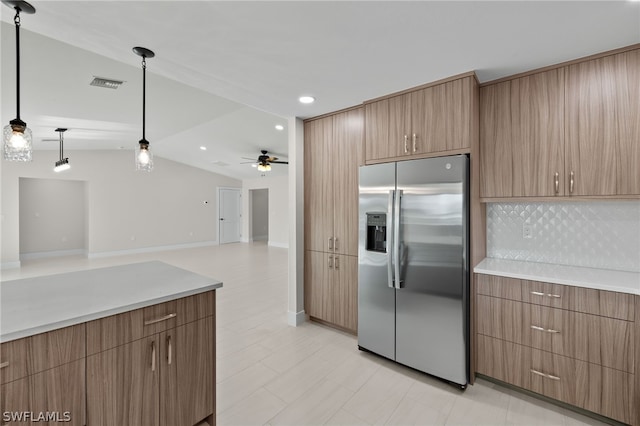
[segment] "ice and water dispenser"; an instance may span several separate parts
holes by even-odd
[[[386,230],[387,224],[386,213],[366,213],[367,219],[366,246],[366,250],[386,253]]]

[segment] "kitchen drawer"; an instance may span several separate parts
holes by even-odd
[[[1,383],[7,383],[17,379],[75,361],[85,357],[85,324],[80,324],[0,344],[0,373]]]
[[[27,376],[27,354],[28,338],[24,338],[0,344],[0,384],[7,383]]]
[[[521,280],[519,279],[490,275],[480,274],[476,274],[476,293],[500,298],[520,301],[522,298]]]
[[[213,315],[215,311],[215,291],[210,291],[195,295],[107,317],[87,323],[87,355],[93,354],[162,332],[180,325]]]
[[[628,372],[634,374],[634,323],[621,320],[526,303],[478,295],[477,300],[477,333],[561,355]]]
[[[578,360],[494,338],[488,336],[478,335],[477,372],[496,379],[593,412],[630,424],[634,414],[634,375],[621,371]]]

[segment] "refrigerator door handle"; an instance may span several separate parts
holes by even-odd
[[[394,288],[393,252],[394,248],[394,242],[395,236],[393,230],[393,212],[395,196],[395,190],[390,190],[388,200],[387,228],[387,263],[388,283],[388,287]]]
[[[403,190],[397,190],[395,195],[393,215],[394,228],[393,233],[393,256],[395,283],[394,287],[398,289],[402,288],[402,281],[400,272],[401,268],[400,261],[400,223],[401,201]]]

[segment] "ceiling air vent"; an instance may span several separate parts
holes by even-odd
[[[113,89],[117,89],[123,82],[124,81],[103,78],[94,76],[94,78],[91,82],[90,85],[100,87]]]

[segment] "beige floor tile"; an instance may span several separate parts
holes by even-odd
[[[445,425],[485,425],[496,426],[506,424],[506,419],[510,396],[507,389],[503,388],[497,389],[495,385],[485,381],[479,381],[473,386],[469,386],[463,394],[456,398],[446,422]]]
[[[356,353],[348,357],[333,370],[326,378],[331,380],[355,392],[356,392],[366,383],[381,366],[377,363],[372,361],[366,356],[360,353]]]
[[[221,382],[217,383],[216,394],[216,408],[218,413],[221,414],[239,401],[245,398],[270,381],[277,377],[278,373],[262,364],[258,362],[250,367],[236,374]]]
[[[244,349],[224,357],[218,357],[216,367],[217,372],[216,377],[217,382],[220,382],[250,367],[271,354],[271,351],[259,344],[254,344]]]
[[[304,340],[297,344],[287,346],[279,350],[273,351],[271,355],[263,360],[264,364],[281,373],[287,372],[302,362],[306,360],[315,353],[322,349],[323,343],[317,339],[310,338]]]
[[[325,423],[325,425],[334,426],[368,426],[369,424],[363,420],[353,415],[346,411],[341,409]]]
[[[545,402],[519,392],[511,391],[506,420],[506,425],[538,426],[543,426],[547,425],[552,426],[561,426],[565,425],[566,421],[564,410],[560,407]]]
[[[283,409],[287,404],[264,388],[260,388],[249,396],[239,401],[227,410],[217,416],[217,425],[221,426],[242,425],[240,426],[253,425],[261,425],[266,423]]]
[[[265,385],[266,388],[277,396],[289,403],[293,402],[302,395],[314,387],[333,370],[336,368],[334,364],[316,356],[312,356],[301,362],[272,381]]]
[[[327,380],[323,380],[310,390],[291,403],[275,417],[268,422],[272,425],[294,425],[298,426],[307,425],[322,425],[330,419],[353,394],[351,391],[333,382]]]

